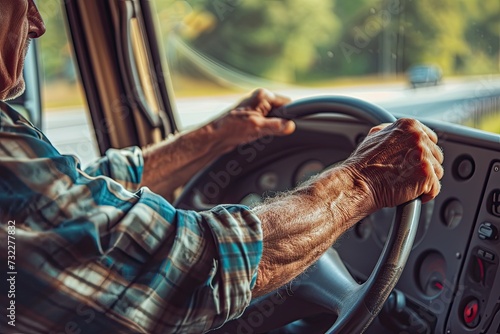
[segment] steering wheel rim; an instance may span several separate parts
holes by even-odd
[[[330,333],[361,333],[365,331],[381,309],[400,277],[412,248],[418,226],[421,204],[419,198],[397,206],[395,219],[391,227],[387,241],[376,265],[367,281],[359,285],[352,277],[334,249],[328,251],[306,274],[308,279],[301,279],[290,297],[279,305],[274,305],[272,314],[266,317],[258,327],[259,332],[272,330],[283,325],[276,333],[311,333],[311,326],[293,324],[285,325],[290,321],[295,321],[293,312],[287,312],[285,307],[296,307],[300,310],[302,304],[307,305],[308,312],[319,312],[337,315],[337,318],[333,325],[320,330]],[[321,96],[298,100],[273,111],[271,116],[292,119],[320,113],[332,113],[350,116],[374,125],[393,122],[397,119],[383,108],[363,100],[344,96]],[[245,317],[254,315],[258,310],[262,311],[262,304],[272,297],[273,293],[255,299],[241,318],[231,321],[215,333],[237,332]],[[195,187],[191,182],[186,188],[184,195]],[[222,159],[231,159],[229,154],[221,158]],[[203,179],[203,175],[199,175],[197,180]],[[178,202],[183,200],[182,195]]]

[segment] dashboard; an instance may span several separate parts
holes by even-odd
[[[441,193],[432,201],[422,206],[419,228],[409,259],[393,294],[399,306],[386,305],[367,331],[371,333],[500,333],[500,281],[497,277],[500,252],[500,137],[449,124],[426,122],[438,134],[445,156]],[[313,175],[346,159],[369,130],[370,126],[346,116],[320,114],[297,120],[297,132],[286,138],[265,137],[255,142],[238,148],[238,153],[231,155],[232,160],[220,159],[209,168],[211,172],[193,180],[193,191],[182,196],[177,203],[179,208],[201,210],[223,203],[259,204],[265,198],[293,188]],[[366,280],[377,262],[394,217],[395,209],[387,208],[366,217],[348,231],[333,245],[351,273],[360,282]]]

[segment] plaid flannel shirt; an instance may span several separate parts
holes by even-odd
[[[262,234],[260,221],[247,207],[235,205],[219,206],[208,212],[185,211],[176,209],[163,198],[140,186],[142,174],[143,158],[140,148],[111,151],[83,172],[76,157],[60,155],[42,133],[7,105],[0,103],[0,333],[9,333],[201,333],[220,326],[228,320],[239,316],[249,304],[262,251]]]

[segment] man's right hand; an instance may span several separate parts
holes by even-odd
[[[423,204],[436,197],[440,190],[440,181],[444,173],[442,165],[444,159],[442,151],[437,145],[438,137],[433,131],[415,119],[400,119],[394,123],[381,125],[373,128],[367,137],[344,164],[351,172],[354,177],[366,184],[371,194],[367,197],[373,199],[374,211],[383,207],[393,207],[421,196]]]

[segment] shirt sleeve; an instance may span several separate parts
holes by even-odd
[[[123,187],[130,191],[137,191],[140,185],[142,180],[144,160],[143,158],[142,151],[139,147],[129,147],[131,148],[119,149],[109,149],[104,156],[92,163],[85,169],[85,173],[91,176],[107,176],[111,178],[116,182],[120,183]]]
[[[110,177],[96,174],[92,176],[80,170],[74,158],[60,155],[51,145],[24,125],[16,124],[12,127],[3,124],[0,131],[0,245],[7,245],[10,240],[15,243],[15,327],[5,323],[9,318],[0,319],[0,333],[63,332],[67,330],[89,333],[196,333],[205,332],[241,315],[251,299],[251,290],[255,284],[257,269],[262,253],[262,233],[260,221],[252,211],[245,206],[231,205],[220,206],[205,212],[177,210],[163,198],[144,188],[132,193]],[[0,289],[8,292],[10,276],[0,277]],[[1,263],[7,263],[7,249],[0,252]],[[9,307],[4,293],[1,307]],[[106,164],[113,170],[111,158]]]

